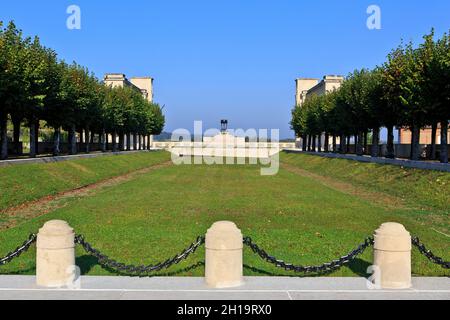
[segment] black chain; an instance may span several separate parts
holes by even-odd
[[[37,238],[36,234],[31,234],[27,240],[20,246],[15,250],[14,251],[9,253],[4,257],[0,259],[0,266],[6,265],[6,264],[11,262],[14,259],[18,257],[25,252],[36,242]]]
[[[433,252],[427,249],[425,245],[422,243],[418,237],[413,237],[412,240],[413,245],[417,247],[421,254],[422,254],[429,260],[434,263],[439,265],[443,268],[446,269],[450,269],[450,262],[448,261],[444,261],[443,258],[437,256],[433,254]]]
[[[177,264],[186,259],[200,247],[205,243],[205,237],[198,237],[196,242],[192,243],[188,248],[178,255],[163,262],[157,264],[145,266],[145,265],[140,266],[128,265],[118,262],[101,253],[100,251],[94,248],[85,240],[83,236],[77,235],[75,238],[75,243],[80,245],[84,248],[86,252],[97,258],[101,266],[108,268],[120,273],[126,273],[136,275],[148,274],[166,269],[173,265]]]
[[[374,242],[374,238],[367,238],[364,243],[360,244],[357,248],[348,254],[336,260],[334,260],[328,263],[325,263],[319,266],[305,266],[295,265],[276,258],[266,253],[266,252],[253,242],[251,238],[247,237],[244,240],[244,244],[251,248],[253,252],[257,254],[264,260],[270,263],[275,265],[277,267],[285,269],[287,271],[293,271],[299,273],[311,273],[320,274],[329,273],[335,271],[339,269],[353,260],[359,255],[363,253],[367,248],[373,246]]]
[[[86,252],[96,257],[101,265],[116,271],[139,275],[160,271],[168,268],[186,259],[205,243],[205,237],[200,237],[185,250],[178,255],[163,262],[154,265],[142,266],[125,265],[114,260],[103,254],[86,241],[82,235],[75,236],[75,243],[80,245],[84,248]],[[292,264],[276,258],[270,255],[253,242],[250,237],[244,237],[244,244],[249,247],[264,260],[274,265],[287,271],[293,271],[299,273],[315,273],[317,274],[328,273],[339,269],[353,260],[374,244],[374,240],[372,237],[368,238],[354,250],[348,254],[336,260],[317,266],[301,266]],[[37,241],[37,234],[31,234],[25,242],[15,250],[9,253],[4,257],[0,259],[0,266],[5,265],[26,252]],[[443,258],[436,256],[432,251],[428,250],[418,237],[412,237],[412,243],[424,256],[432,262],[439,265],[445,269],[450,269],[450,261],[443,261]]]

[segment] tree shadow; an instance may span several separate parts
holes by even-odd
[[[95,266],[99,266],[110,273],[120,276],[135,277],[141,278],[154,277],[165,277],[176,276],[180,274],[192,271],[205,266],[205,261],[199,261],[185,268],[169,272],[145,273],[139,274],[123,272],[120,272],[111,268],[103,266],[99,263],[98,259],[92,256],[88,255],[84,255],[76,259],[77,265],[80,269],[82,275],[89,273]]]

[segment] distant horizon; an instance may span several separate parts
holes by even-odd
[[[129,78],[146,76],[154,79],[155,102],[165,106],[166,124],[164,131],[171,132],[179,128],[192,128],[195,120],[202,120],[207,128],[218,128],[221,119],[228,119],[232,128],[280,129],[280,139],[293,139],[294,135],[289,126],[295,93],[295,78],[313,78],[321,80],[325,75],[339,74],[344,76],[358,68],[371,68],[384,62],[388,53],[404,40],[420,44],[422,36],[434,28],[438,36],[450,29],[448,18],[450,2],[441,0],[426,3],[422,1],[357,1],[332,1],[314,2],[287,0],[281,3],[273,1],[219,1],[214,3],[204,0],[189,3],[182,1],[131,1],[124,3],[101,1],[43,1],[25,4],[4,3],[0,15],[0,20],[7,24],[11,19],[28,36],[38,35],[44,45],[55,50],[61,59],[69,62],[74,61],[88,68],[101,80],[106,73],[122,73]],[[79,6],[81,13],[81,30],[70,30],[66,27],[67,9],[72,4]],[[381,30],[369,30],[366,25],[368,6],[377,4],[381,10]]]

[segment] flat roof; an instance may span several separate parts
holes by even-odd
[[[132,77],[129,79],[149,79],[153,80],[155,78],[150,77],[146,76],[148,77]]]

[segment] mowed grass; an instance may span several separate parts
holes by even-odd
[[[311,178],[292,173],[282,169],[277,176],[264,177],[260,175],[259,167],[250,165],[190,166],[167,166],[142,175],[131,181],[101,190],[93,196],[69,200],[65,207],[0,233],[0,256],[14,248],[26,238],[30,232],[35,232],[49,219],[64,219],[98,249],[121,262],[132,264],[151,264],[172,257],[186,247],[200,235],[204,235],[209,227],[216,221],[227,220],[235,222],[246,236],[250,236],[263,248],[277,257],[296,264],[309,265],[327,262],[351,251],[384,222],[394,221],[404,224],[411,233],[419,236],[437,254],[449,260],[449,237],[443,234],[449,227],[448,212],[442,211],[442,204],[437,204],[440,210],[425,210],[420,207],[401,207],[384,206],[382,200],[375,203],[329,187]],[[204,249],[202,248],[186,261],[158,275],[200,276],[204,275]],[[246,248],[244,258],[246,275],[295,275],[268,265]],[[423,276],[450,276],[449,272],[434,265],[414,250],[413,257],[413,274]],[[31,274],[35,272],[34,249],[10,264],[0,268],[0,273],[16,274],[20,273]],[[367,267],[372,264],[372,250],[370,250],[348,266],[332,274],[334,276],[365,276]],[[110,275],[110,271],[101,268],[94,259],[77,248],[77,262],[84,275]],[[282,161],[294,162],[295,157],[282,155]],[[416,195],[413,191],[409,200],[413,203]],[[411,182],[405,178],[403,189]],[[409,197],[405,190],[403,196]],[[379,192],[381,200],[384,194]]]
[[[126,155],[110,156],[104,156],[96,158],[81,159],[63,162],[43,164],[29,164],[4,167],[0,167],[0,212],[10,207],[16,206],[28,201],[36,200],[46,196],[52,195],[84,186],[109,178],[120,175],[158,163],[171,159],[166,152],[140,152]]]
[[[365,187],[399,197],[414,206],[418,207],[431,208],[450,213],[450,173],[428,170],[424,170],[405,168],[389,165],[383,165],[357,162],[349,160],[325,158],[317,156],[298,154],[287,154],[283,153],[281,156],[283,162],[294,165],[305,170],[342,181],[348,182],[358,186]]]

